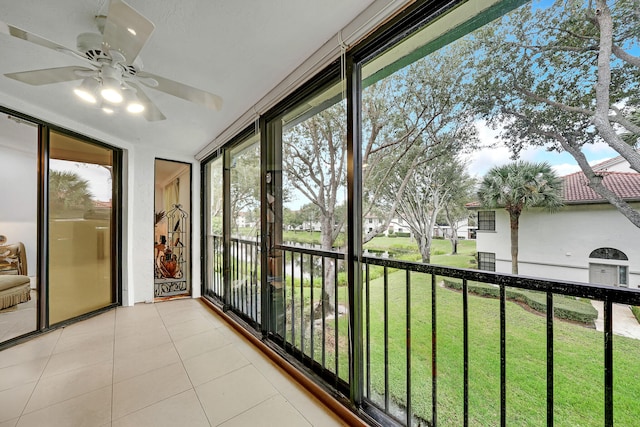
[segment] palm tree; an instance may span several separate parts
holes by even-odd
[[[89,189],[89,182],[83,179],[77,174],[73,172],[50,170],[49,175],[49,193],[50,213],[54,216],[67,215],[71,212],[77,213],[86,211],[93,206],[92,195]]]
[[[542,207],[552,212],[563,206],[562,195],[562,180],[557,176],[548,163],[534,163],[520,161],[501,166],[497,166],[489,170],[481,182],[478,192],[478,196],[483,207],[492,208],[504,208],[509,214],[510,218],[512,270],[512,274],[518,274],[518,242],[519,220],[521,213],[525,210],[532,207]]]

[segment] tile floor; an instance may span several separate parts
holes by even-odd
[[[342,422],[199,301],[188,299],[119,308],[48,334],[0,352],[0,427],[49,426],[182,426],[340,426]]]

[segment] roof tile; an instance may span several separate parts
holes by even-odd
[[[566,203],[574,203],[604,201],[604,199],[589,187],[587,177],[581,172],[577,172],[563,177],[564,182],[563,191],[563,197]],[[601,172],[604,185],[616,194],[624,199],[640,199],[640,173]]]

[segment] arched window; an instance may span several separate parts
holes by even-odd
[[[623,260],[627,261],[628,257],[622,251],[612,248],[599,248],[593,251],[592,251],[589,257],[591,258],[595,258],[613,260]]]

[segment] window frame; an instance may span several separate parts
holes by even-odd
[[[478,270],[491,271],[496,272],[496,258],[495,253],[489,252],[485,252],[477,251],[478,266]],[[485,259],[482,259],[486,257],[493,258],[493,261]],[[491,267],[493,268],[488,268]]]
[[[477,214],[477,222],[478,226],[477,231],[496,231],[496,214],[495,210],[480,210]],[[483,214],[491,218],[482,218]]]

